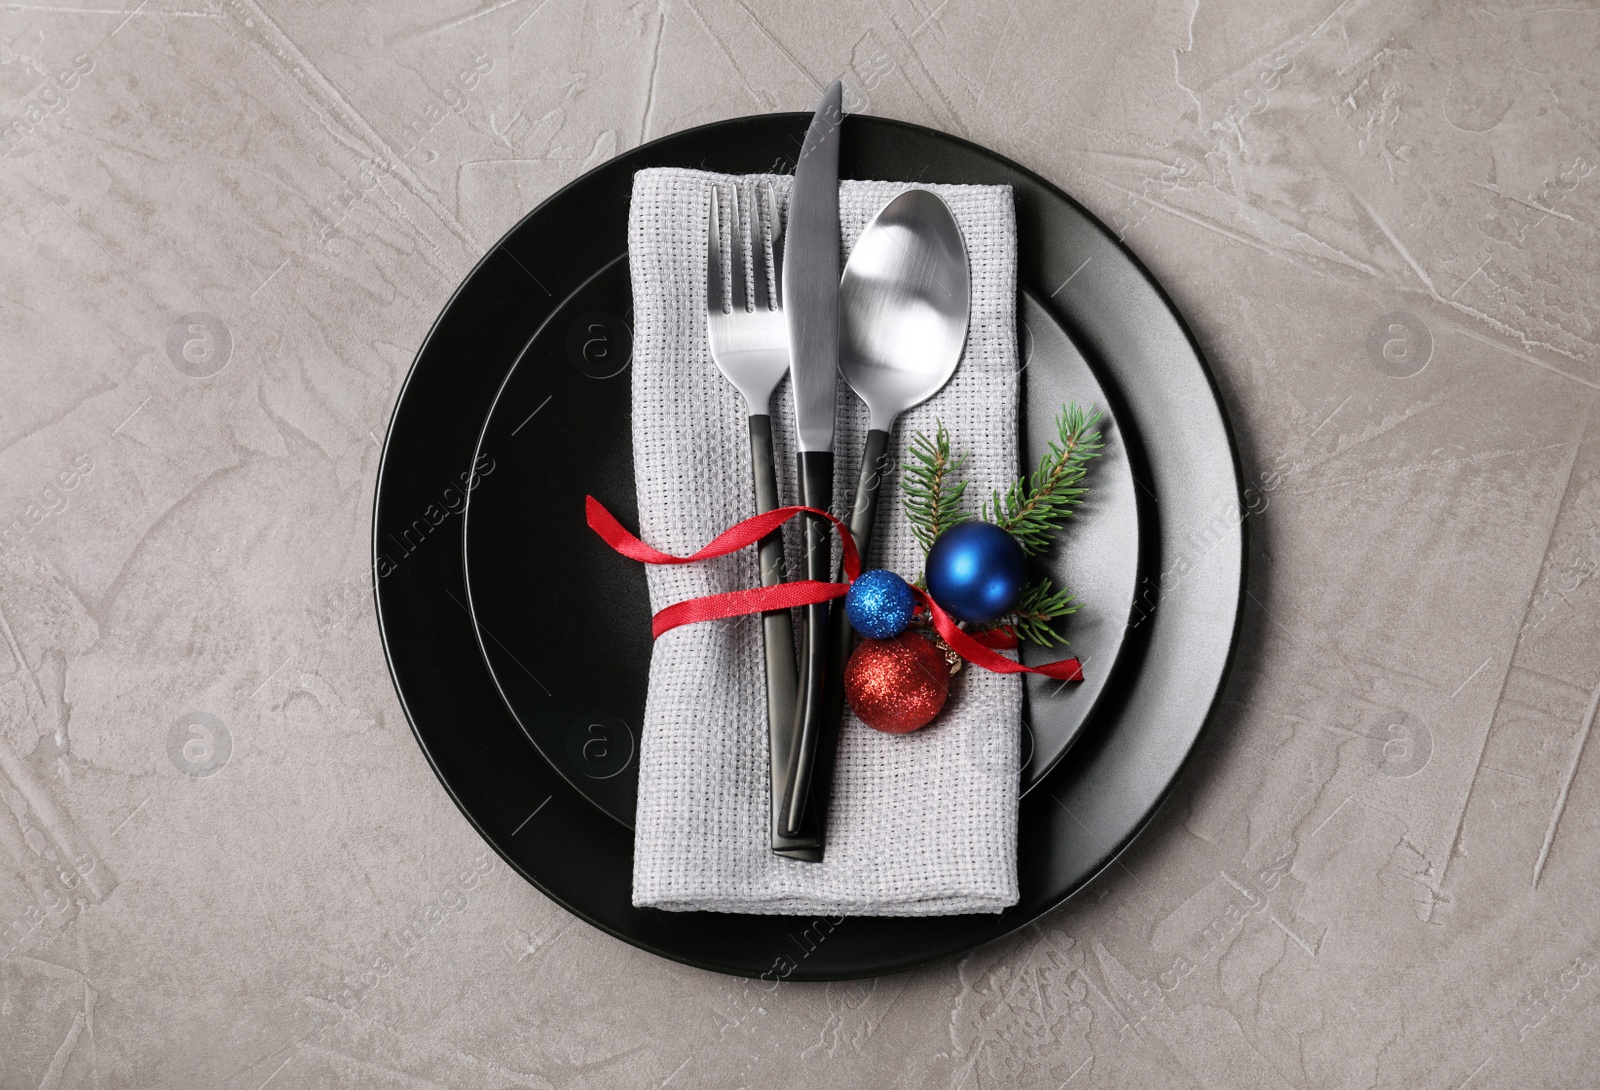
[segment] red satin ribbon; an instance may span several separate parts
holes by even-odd
[[[921,589],[913,586],[913,590],[928,608],[934,629],[951,649],[967,661],[996,673],[1031,673],[1063,681],[1083,681],[1083,675],[1079,661],[1074,657],[1034,667],[1030,667],[996,653],[991,647],[1014,649],[1019,644],[1015,634],[1010,629],[992,629],[974,636],[959,627],[958,623]]]
[[[692,555],[683,558],[656,550],[627,531],[601,503],[589,495],[585,503],[588,524],[615,552],[643,563],[661,565],[691,563],[723,556],[755,543],[796,515],[806,513],[826,518],[840,533],[847,582],[840,583],[805,580],[782,583],[775,586],[733,591],[692,599],[666,607],[652,618],[652,631],[654,639],[676,627],[687,624],[820,603],[843,597],[860,571],[860,561],[849,529],[829,512],[802,506],[787,506],[739,522]]]
[[[698,551],[684,558],[659,551],[626,530],[594,496],[586,497],[587,525],[618,554],[648,564],[686,564],[727,555],[760,540],[797,514],[806,513],[827,519],[840,534],[846,582],[797,581],[700,597],[671,605],[656,613],[651,621],[654,639],[680,625],[821,603],[843,597],[860,573],[860,559],[849,528],[828,512],[804,506],[787,506],[743,520],[722,533]],[[1001,674],[1032,673],[1064,681],[1083,681],[1080,663],[1075,657],[1032,668],[1000,655],[994,649],[1015,649],[1018,641],[1010,629],[992,629],[974,636],[968,633],[920,588],[912,588],[928,613],[934,629],[952,650],[973,664]]]

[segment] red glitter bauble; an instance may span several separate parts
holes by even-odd
[[[851,655],[844,676],[845,695],[857,716],[870,728],[889,733],[907,733],[926,725],[942,710],[950,690],[950,670],[943,653],[928,639],[913,630],[887,640],[863,639]]]

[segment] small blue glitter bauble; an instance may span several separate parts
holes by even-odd
[[[860,574],[848,591],[845,604],[848,618],[858,633],[872,639],[890,639],[904,631],[912,617],[917,602],[909,585],[898,575],[888,569],[872,569]]]
[[[961,621],[980,623],[996,619],[1004,614],[1014,605],[1022,590],[1026,575],[1026,559],[1021,547],[1009,533],[990,522],[974,521],[956,525],[940,535],[928,553],[925,572],[928,594],[947,612]]]

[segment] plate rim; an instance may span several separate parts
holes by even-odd
[[[503,706],[537,753],[573,791],[609,820],[617,821],[616,817],[592,799],[574,777],[572,772],[547,754],[523,720],[501,680],[485,638],[489,630],[479,621],[479,610],[473,590],[474,583],[468,563],[473,497],[469,491],[463,504],[460,529],[463,585],[474,638],[487,673]],[[496,388],[473,444],[473,465],[478,464],[502,398],[532,346],[561,315],[565,304],[629,256],[625,252],[604,262],[577,285],[542,319],[519,351]],[[618,822],[632,835],[633,826]],[[639,747],[639,739],[634,739],[635,758]],[[524,221],[520,221],[510,231],[515,232]],[[545,202],[528,214],[535,215]]]

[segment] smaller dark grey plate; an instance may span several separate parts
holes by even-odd
[[[474,464],[492,468],[470,494],[465,531],[467,585],[482,651],[509,710],[539,751],[579,792],[631,829],[637,793],[637,735],[643,719],[650,657],[648,597],[643,566],[615,557],[577,517],[551,519],[551,512],[581,512],[585,495],[593,494],[632,526],[635,491],[632,467],[630,384],[626,356],[631,300],[626,256],[620,254],[558,306],[512,367],[486,421]],[[1023,369],[1022,469],[1036,465],[1056,435],[1055,417],[1070,400],[1105,411],[1106,454],[1093,463],[1091,493],[1052,551],[1037,567],[1076,594],[1080,609],[1065,626],[1071,649],[1028,648],[1026,660],[1036,663],[1075,654],[1085,665],[1085,681],[1071,685],[1031,676],[1027,684],[1024,791],[1038,784],[1076,739],[1111,677],[1133,602],[1138,560],[1138,511],[1128,459],[1104,391],[1063,328],[1031,295],[1021,296]],[[904,517],[886,507],[879,519]]]

